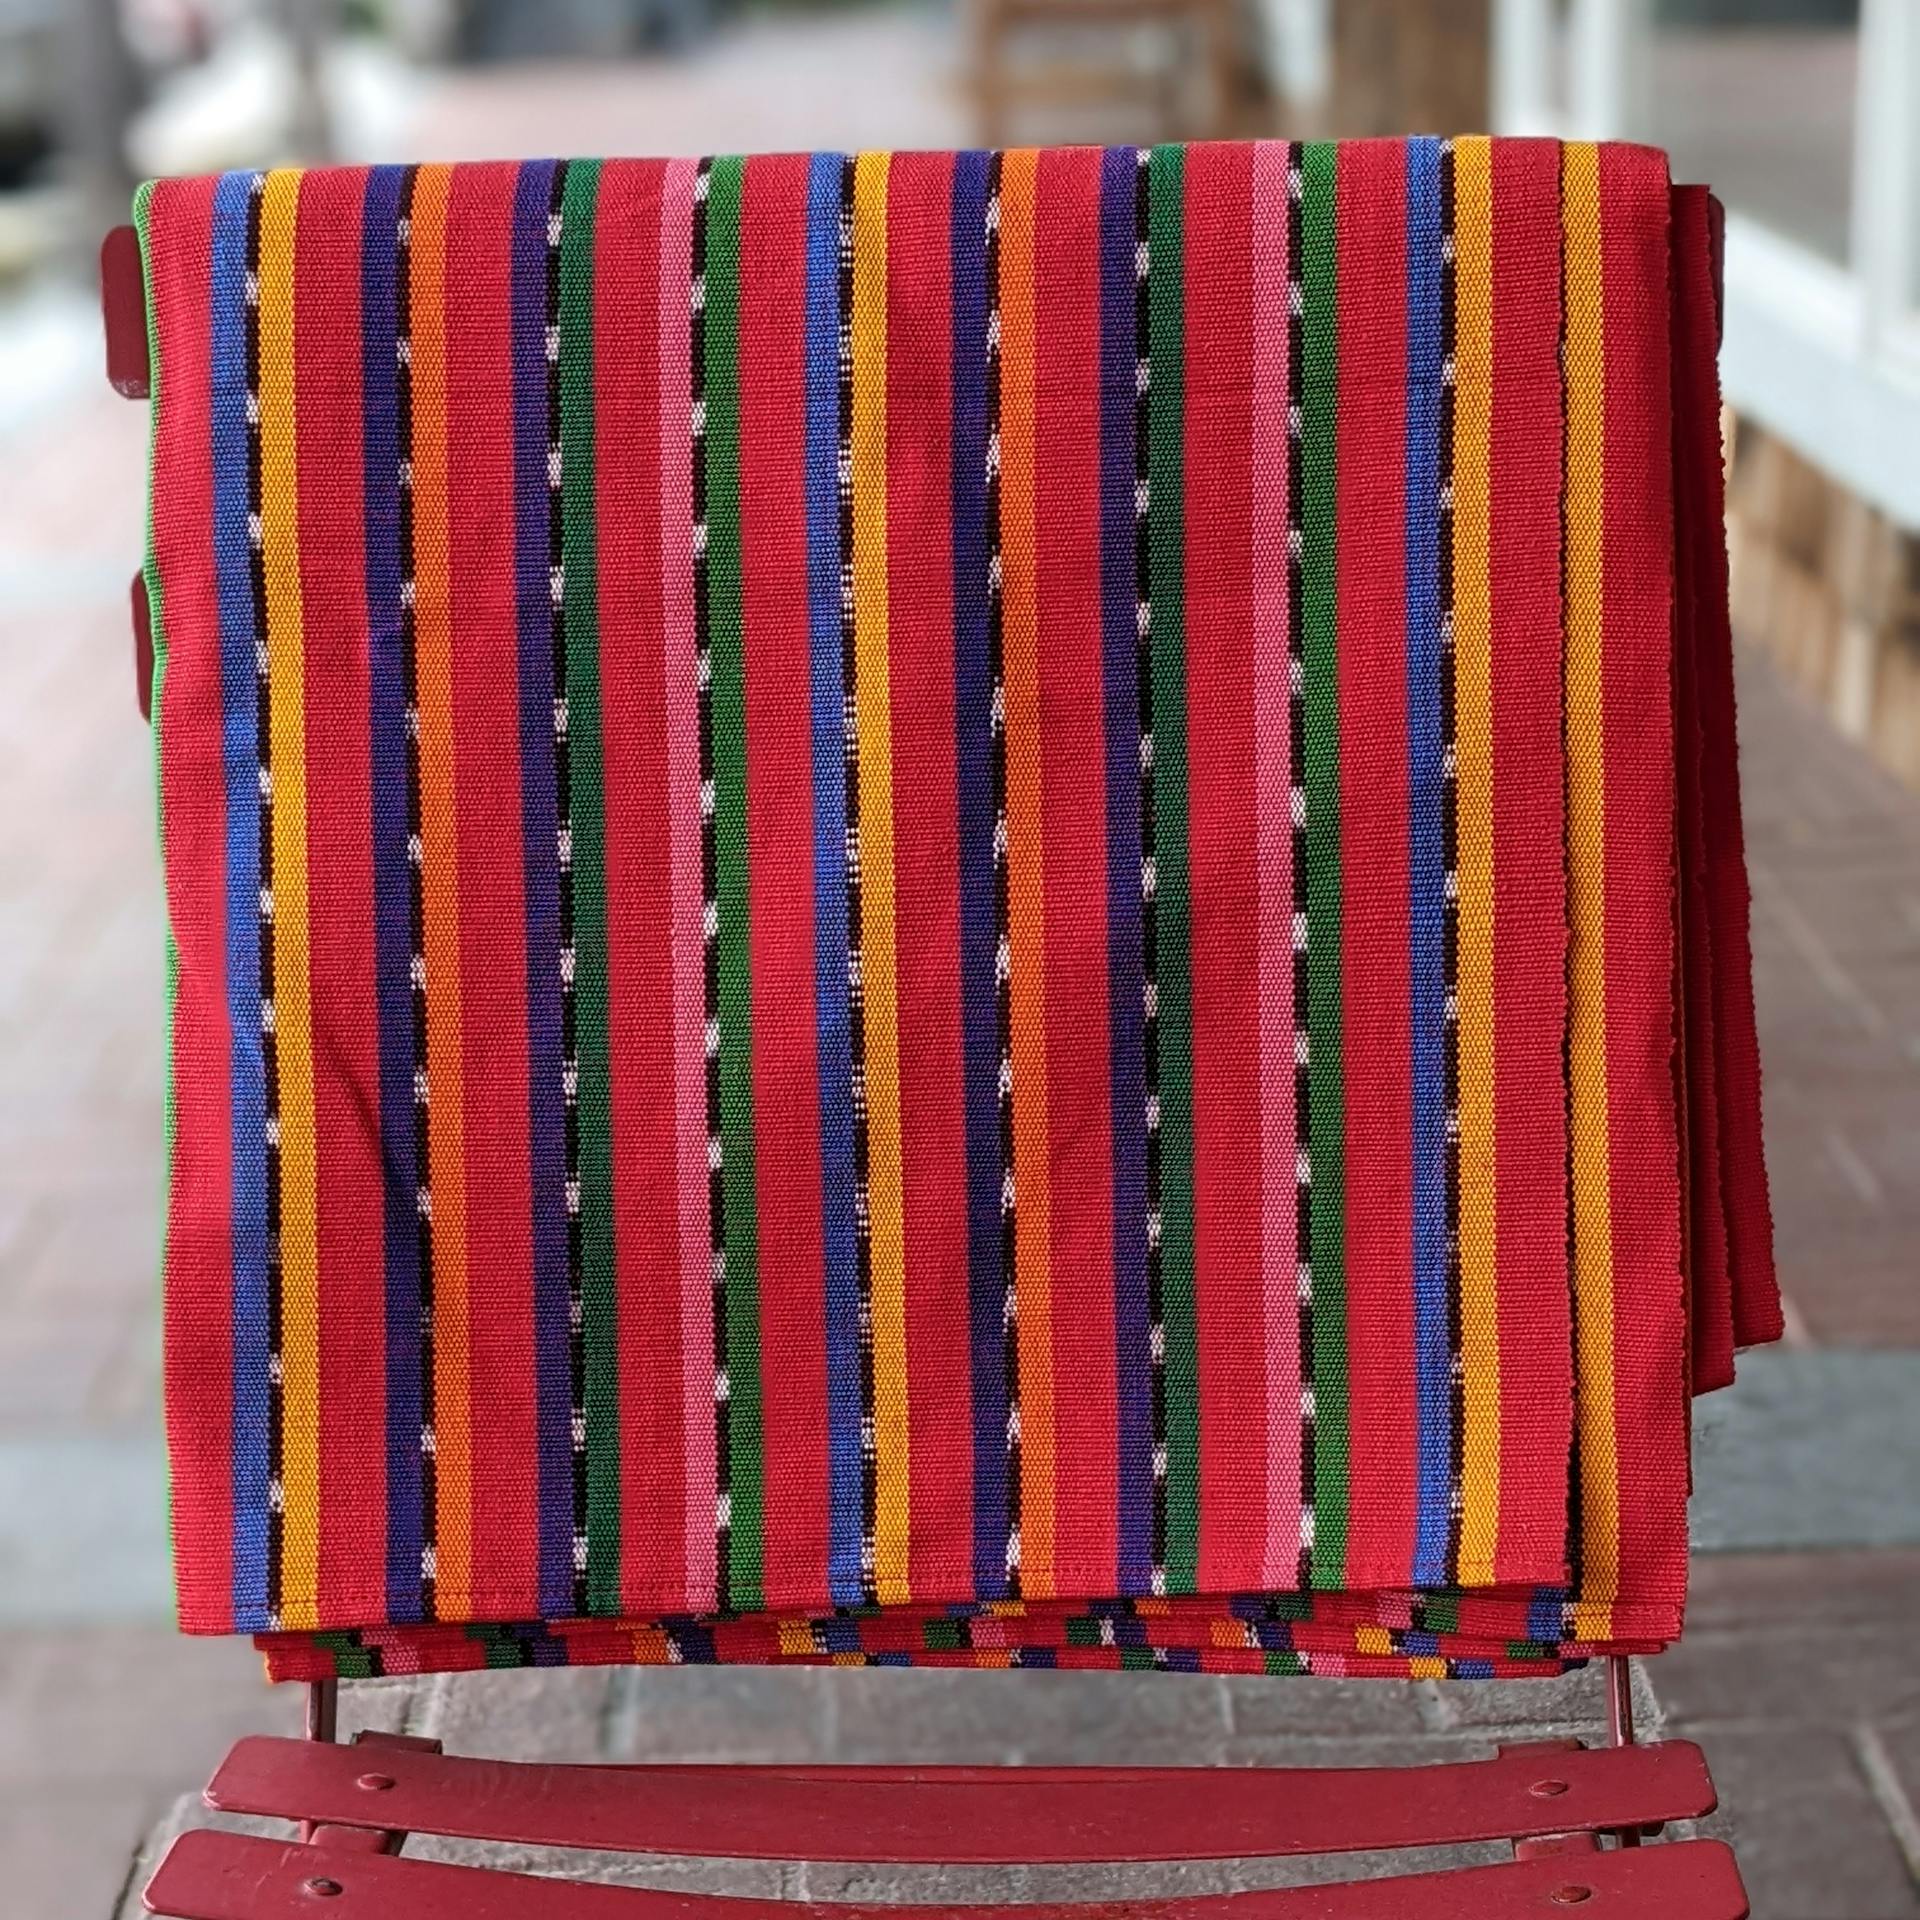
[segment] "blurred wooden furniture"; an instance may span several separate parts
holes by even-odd
[[[1023,114],[1102,108],[1147,98],[1165,138],[1222,137],[1236,131],[1237,108],[1247,88],[1238,0],[972,0],[972,75],[983,145],[1008,145]],[[1100,56],[1087,61],[1029,57],[1035,42],[1098,43]],[[1155,60],[1133,58],[1156,32],[1162,43]]]

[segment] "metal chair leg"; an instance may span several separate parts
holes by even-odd
[[[308,1684],[305,1722],[306,1738],[313,1741],[331,1743],[337,1741],[338,1709],[338,1679],[326,1679]]]
[[[1635,1742],[1631,1663],[1625,1655],[1606,1656],[1607,1703],[1608,1709],[1608,1742],[1611,1747],[1632,1746]]]
[[[1612,1748],[1630,1747],[1635,1744],[1635,1736],[1631,1660],[1624,1656],[1606,1656],[1606,1676],[1608,1719],[1608,1743]],[[1642,1835],[1638,1829],[1629,1828],[1619,1831],[1619,1845],[1632,1849],[1641,1845]]]

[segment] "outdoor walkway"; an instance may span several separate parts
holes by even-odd
[[[295,1701],[268,1694],[244,1645],[180,1642],[169,1625],[157,1381],[161,942],[146,733],[134,712],[125,594],[136,553],[144,417],[91,382],[32,393],[0,429],[0,1255],[0,1885],[19,1920],[108,1920],[147,1835],[239,1732],[291,1726]],[[1743,728],[1769,1142],[1792,1344],[1744,1362],[1741,1387],[1702,1405],[1695,1597],[1687,1640],[1649,1675],[1667,1726],[1707,1745],[1761,1920],[1920,1920],[1920,1488],[1920,840],[1920,797],[1894,789],[1753,659],[1742,659]],[[359,1708],[473,1751],[566,1757],[1377,1763],[1475,1751],[1513,1727],[1595,1727],[1598,1680],[1445,1689],[1125,1677],[680,1672],[514,1676],[371,1691]],[[670,83],[518,89],[511,127],[493,122],[485,92],[432,105],[420,139],[437,150],[695,146],[702,99],[737,98],[722,68],[703,59]],[[919,96],[869,111],[872,138],[957,138],[951,104],[905,41],[888,69]],[[725,1878],[731,1889],[899,1896],[897,1875],[746,1868]],[[1235,1870],[1180,1868],[1125,1880],[1139,1890],[1235,1884]],[[792,102],[758,145],[825,137]],[[799,89],[849,85],[825,58],[779,75]],[[719,1885],[713,1870],[633,1865],[630,1878]]]

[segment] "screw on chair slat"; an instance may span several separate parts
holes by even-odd
[[[255,1736],[237,1743],[208,1786],[208,1802],[223,1811],[539,1845],[702,1856],[937,1864],[1006,1864],[1274,1857],[1650,1826],[1711,1811],[1715,1795],[1699,1748],[1681,1741],[1621,1750],[1514,1750],[1485,1761],[1390,1769],[1136,1769],[592,1766],[527,1764],[386,1749],[370,1759],[368,1750]]]
[[[902,1907],[785,1902],[589,1884],[342,1850],[338,1852],[201,1830],[178,1839],[146,1893],[149,1910],[179,1920],[342,1920],[904,1920]],[[1103,1901],[1081,1905],[940,1905],[942,1920],[1542,1920],[1575,1912],[1587,1920],[1744,1920],[1749,1908],[1732,1854],[1719,1842],[1694,1841],[1647,1849],[1532,1860],[1389,1879],[1180,1899]]]

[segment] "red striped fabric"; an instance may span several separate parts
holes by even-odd
[[[568,1661],[763,1660],[1480,1675],[1665,1644],[1682,1625],[1689,1392],[1726,1381],[1737,1343],[1778,1332],[1760,1143],[1719,513],[1712,207],[1642,148],[1466,139],[324,170],[158,184],[140,200],[158,363],[149,595],[158,612],[161,805],[175,977],[166,1376],[183,1624],[260,1635],[279,1676]]]

